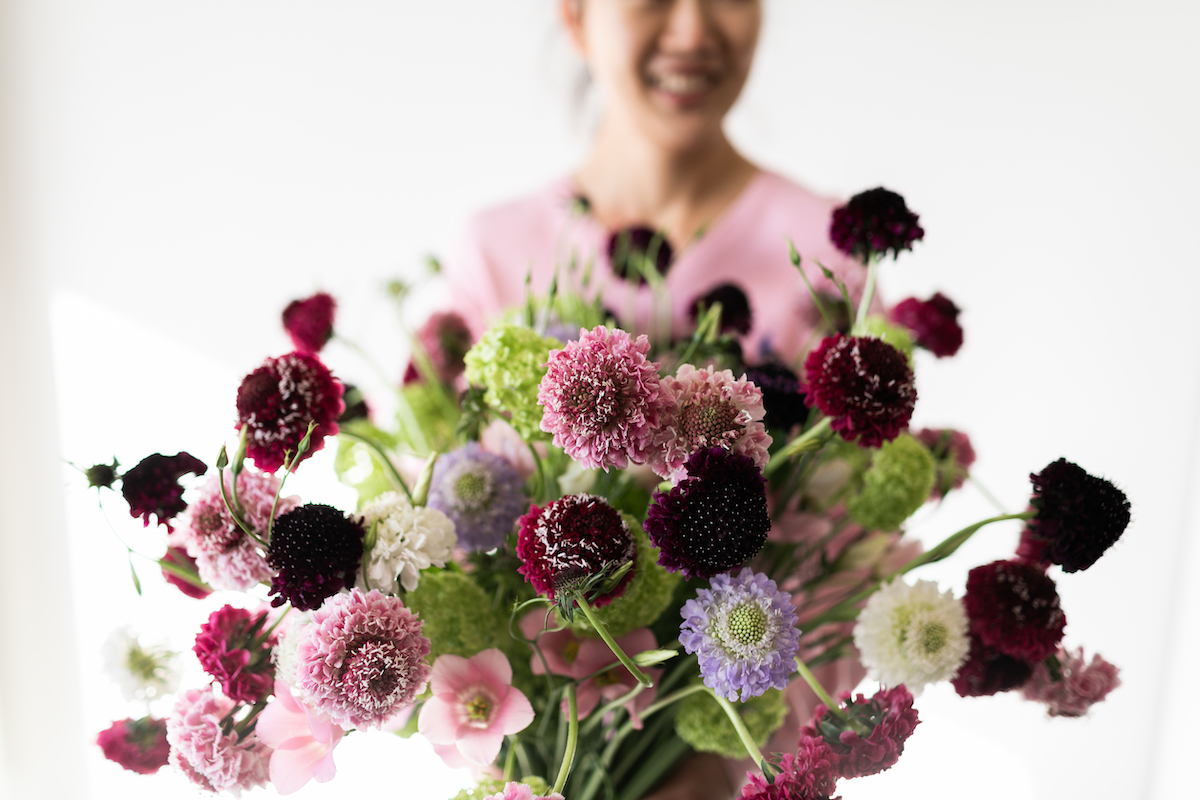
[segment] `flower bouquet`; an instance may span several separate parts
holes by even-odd
[[[472,768],[480,782],[460,798],[638,799],[653,791],[693,752],[714,753],[747,770],[743,798],[830,798],[839,781],[880,772],[896,763],[919,720],[914,700],[928,684],[948,680],[963,698],[1018,690],[1056,715],[1080,716],[1118,684],[1116,667],[1062,644],[1066,617],[1049,570],[1084,571],[1118,539],[1130,519],[1128,500],[1110,483],[1061,458],[1033,475],[1029,509],[981,520],[925,551],[899,532],[913,512],[963,486],[975,457],[966,435],[954,430],[907,430],[915,403],[914,350],[952,356],[963,342],[955,304],[943,296],[904,300],[884,315],[871,313],[877,268],[924,236],[899,195],[877,188],[857,196],[833,214],[829,238],[865,269],[864,291],[854,298],[837,274],[790,251],[825,328],[806,356],[792,364],[768,352],[749,359],[739,345],[745,299],[734,288],[705,296],[687,336],[630,334],[589,288],[592,263],[567,265],[562,277],[477,338],[454,311],[432,315],[412,340],[412,361],[395,394],[395,425],[378,425],[362,393],[338,380],[319,355],[334,328],[335,301],[325,293],[292,303],[282,316],[296,351],[266,361],[244,378],[236,394],[237,446],[208,465],[188,453],[151,455],[124,473],[116,461],[85,470],[90,486],[120,490],[133,516],[165,527],[162,576],[193,598],[218,590],[245,593],[246,601],[215,610],[196,636],[193,651],[211,682],[178,693],[163,650],[126,631],[112,639],[110,657],[140,679],[133,695],[175,697],[170,715],[117,721],[97,739],[109,759],[143,774],[170,764],[204,790],[233,793],[269,783],[283,795],[335,777],[335,749],[349,731],[424,736],[447,764]],[[951,556],[981,528],[1010,519],[1024,524],[1013,558],[971,568],[962,599],[908,573]],[[672,256],[661,235],[637,228],[614,236],[607,255],[614,272],[663,293],[661,271]],[[286,481],[312,454],[336,441],[335,470],[358,494],[357,508],[347,510],[286,494]],[[870,695],[850,693],[864,673],[881,686]]]

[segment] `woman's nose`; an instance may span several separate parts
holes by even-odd
[[[713,30],[709,0],[674,0],[669,11],[667,23],[660,40],[660,46],[666,53],[691,53],[705,49],[711,42]]]

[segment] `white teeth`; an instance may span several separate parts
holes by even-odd
[[[654,81],[659,88],[674,94],[688,94],[702,91],[707,88],[709,81],[706,76],[700,75],[667,74],[654,76]]]

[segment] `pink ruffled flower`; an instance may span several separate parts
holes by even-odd
[[[492,763],[499,752],[504,736],[521,731],[534,720],[534,710],[525,695],[511,685],[512,675],[511,665],[500,650],[492,648],[480,652],[469,659],[449,654],[440,656],[434,663],[431,679],[432,696],[422,707],[418,721],[418,731],[434,745],[455,745],[460,755],[473,764],[486,765]]]
[[[519,784],[515,782],[507,782],[502,791],[484,798],[484,800],[564,800],[562,795],[556,792],[547,796],[535,795],[531,787],[526,784]]]
[[[227,791],[237,796],[244,790],[264,785],[268,778],[267,762],[272,750],[252,733],[239,741],[239,735],[229,720],[222,726],[222,721],[236,705],[230,699],[215,695],[212,687],[186,691],[176,703],[173,713],[167,722],[167,741],[171,746],[169,761],[196,785],[213,792]]]
[[[277,680],[274,687],[275,699],[261,712],[256,725],[256,734],[261,741],[274,749],[269,765],[270,780],[280,794],[292,794],[314,779],[321,784],[331,780],[336,772],[332,752],[344,735],[343,729],[332,723],[328,716],[298,702],[291,693],[287,684]]]
[[[540,429],[553,435],[553,442],[585,467],[594,469],[625,468],[631,461],[636,464],[645,463],[651,455],[664,406],[656,364],[645,357],[651,346],[644,334],[634,341],[626,331],[598,326],[590,331],[581,331],[580,339],[550,352],[547,371],[539,386],[538,403],[545,407]]]
[[[1046,703],[1049,716],[1079,717],[1086,714],[1091,705],[1101,701],[1114,689],[1120,685],[1119,668],[1095,654],[1089,664],[1084,658],[1082,647],[1069,652],[1060,646],[1056,654],[1061,669],[1061,680],[1054,680],[1045,662],[1039,662],[1035,668],[1032,676],[1023,687],[1024,699]]]
[[[661,477],[677,482],[687,476],[685,464],[689,456],[700,450],[719,446],[734,453],[749,457],[761,471],[769,460],[768,448],[772,441],[762,421],[765,414],[761,390],[744,377],[734,380],[731,370],[715,371],[710,368],[698,369],[689,364],[683,364],[674,377],[668,376],[662,379],[663,392],[670,398],[669,414],[664,418],[657,450],[652,461],[653,470]]]
[[[202,667],[220,684],[225,695],[236,702],[252,704],[264,699],[270,694],[274,676],[274,666],[271,661],[271,649],[277,640],[273,631],[270,637],[262,637],[271,624],[266,609],[255,612],[227,605],[211,613],[197,635],[193,649]]]
[[[742,791],[741,800],[828,800],[835,790],[838,777],[837,765],[838,759],[828,744],[819,737],[801,736],[797,753],[784,753],[779,764],[780,770],[771,783],[752,773],[747,773],[748,781]]]
[[[859,693],[852,701],[850,692],[841,693],[842,707],[857,723],[870,731],[863,737],[822,704],[817,705],[811,720],[801,731],[801,737],[823,738],[835,754],[837,772],[843,779],[872,775],[888,769],[899,761],[906,741],[920,721],[914,708],[912,695],[902,683],[889,689],[882,689],[869,700]]]
[[[141,774],[152,774],[168,764],[169,746],[166,736],[166,721],[147,716],[136,720],[129,718],[115,722],[108,728],[98,734],[96,742],[108,760],[115,762],[125,769]]]

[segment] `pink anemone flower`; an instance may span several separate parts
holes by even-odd
[[[440,656],[433,665],[430,683],[432,696],[422,707],[418,720],[418,731],[433,745],[455,745],[460,755],[472,764],[487,765],[494,761],[499,752],[504,736],[521,731],[533,721],[535,715],[531,705],[523,693],[511,685],[512,673],[511,665],[500,650],[492,647],[468,658],[450,654]]]
[[[256,725],[256,732],[259,739],[274,748],[269,765],[269,774],[272,783],[280,794],[290,794],[300,789],[312,779],[322,784],[332,779],[337,771],[331,754],[344,735],[343,729],[332,723],[329,717],[302,704],[293,697],[287,684],[281,681],[275,681],[275,699],[261,712]]]

